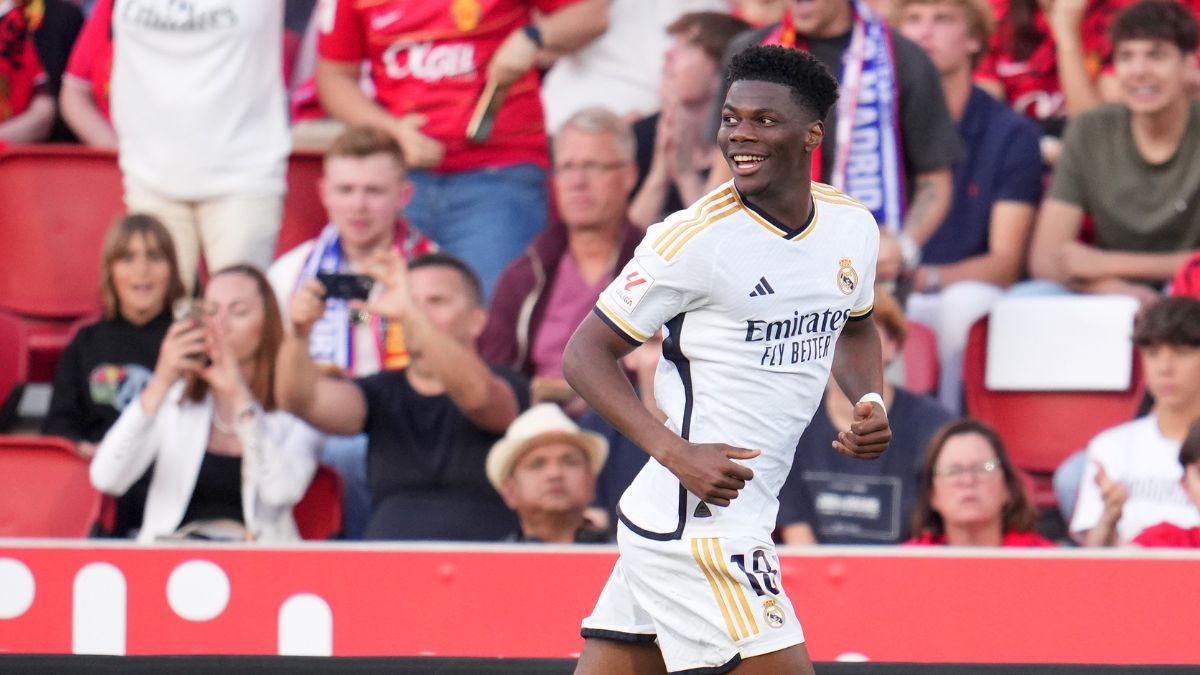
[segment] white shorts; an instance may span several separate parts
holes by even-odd
[[[725,538],[686,538],[668,541],[651,540],[635,534],[622,524],[617,527],[620,556],[592,614],[582,622],[581,636],[633,642],[657,642],[669,673],[697,670],[712,674],[729,672],[743,659],[780,650],[804,642],[803,631],[782,586],[778,559],[772,541],[749,537]]]

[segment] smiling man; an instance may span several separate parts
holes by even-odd
[[[718,144],[735,177],[685,210],[650,228],[632,260],[602,294],[567,346],[563,370],[572,387],[619,431],[651,456],[618,506],[620,560],[581,633],[587,638],[577,673],[692,671],[711,673],[812,673],[797,615],[780,582],[780,568],[772,540],[780,489],[789,471],[796,442],[813,415],[831,372],[856,404],[852,423],[833,444],[839,451],[868,459],[885,451],[891,435],[882,399],[881,347],[871,314],[879,232],[868,209],[828,185],[809,182],[812,157],[824,134],[824,117],[837,97],[837,84],[826,68],[806,52],[755,45],[732,60]],[[655,374],[656,401],[669,420],[661,425],[638,400],[618,360],[659,331],[665,327],[664,358]]]
[[[1194,159],[1200,144],[1200,104],[1189,97],[1187,89],[1189,74],[1195,67],[1198,26],[1191,12],[1176,2],[1143,1],[1120,12],[1111,28],[1116,77],[1124,103],[1106,105],[1077,117],[1068,128],[1052,185],[1035,227],[1030,263],[1032,275],[1082,293],[1115,293],[1131,295],[1146,303],[1157,297],[1157,291],[1200,246],[1200,166]],[[1086,212],[1095,224],[1095,245],[1078,242]]]

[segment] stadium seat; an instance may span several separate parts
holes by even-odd
[[[1055,468],[1073,452],[1086,445],[1099,432],[1133,418],[1144,393],[1141,378],[1140,359],[1134,358],[1131,385],[1126,391],[992,391],[985,386],[988,319],[984,317],[974,324],[969,333],[964,359],[963,374],[968,414],[993,426],[1002,438],[1014,463],[1033,477],[1035,482],[1034,498],[1039,507],[1053,507],[1056,503],[1050,479]]]
[[[123,212],[121,178],[114,153],[77,146],[23,146],[0,154],[0,251],[0,308],[16,314],[28,325],[31,381],[51,381],[73,320],[99,308],[100,251],[105,232],[114,219]]]
[[[71,442],[61,438],[37,436],[0,436],[0,537],[84,537],[89,534],[99,514],[102,496],[90,483],[87,461],[75,454]]]
[[[918,322],[910,321],[907,324],[907,334],[901,355],[904,368],[905,388],[916,393],[929,394],[937,389],[939,382],[939,361],[935,334],[930,328]]]
[[[308,152],[295,152],[289,158],[287,181],[287,192],[284,200],[282,221],[275,251],[276,258],[285,253],[306,240],[316,237],[327,222],[325,212],[318,193],[318,183],[323,171],[323,157],[320,153]]]
[[[25,324],[18,318],[0,310],[0,431],[8,429],[15,417],[21,394],[28,377],[28,344]]]
[[[326,540],[333,539],[341,533],[343,513],[342,514],[343,486],[341,477],[334,469],[320,464],[304,497],[293,507],[293,517],[302,538],[306,540]]]

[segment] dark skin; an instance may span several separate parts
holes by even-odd
[[[618,430],[678,477],[686,489],[713,506],[727,506],[754,476],[753,470],[734,460],[752,460],[761,450],[740,448],[723,443],[693,443],[683,439],[653,418],[638,399],[619,362],[634,348],[594,315],[589,313],[566,347],[563,364],[565,377],[575,391]],[[730,86],[717,143],[733,171],[737,190],[784,224],[797,230],[807,223],[813,206],[808,187],[813,150],[821,144],[824,123],[792,97],[789,87],[772,83],[742,80]],[[831,372],[839,384],[852,399],[883,390],[881,344],[872,318],[848,322],[839,337]],[[588,638],[575,673],[666,673],[657,646]],[[833,447],[850,456],[871,459],[884,453],[891,436],[886,414],[879,404],[859,403],[850,429],[841,433]],[[742,675],[814,672],[804,644],[743,660],[733,671]]]

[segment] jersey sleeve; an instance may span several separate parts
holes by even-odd
[[[112,0],[99,0],[94,7],[81,32],[70,55],[66,71],[70,75],[90,84],[102,50],[110,41],[112,13]]]
[[[599,297],[593,311],[598,317],[631,345],[638,346],[650,338],[670,319],[697,306],[701,297],[707,294],[708,284],[704,274],[706,253],[701,247],[705,242],[695,242],[681,253],[670,244],[679,233],[680,221],[669,220],[650,228],[629,262]]]
[[[366,35],[360,13],[355,9],[355,0],[320,0],[314,17],[318,24],[319,31],[318,52],[320,57],[334,61],[359,62],[368,56],[366,46]]]
[[[855,266],[860,270],[858,282],[855,290],[856,296],[850,312],[850,320],[864,319],[872,314],[874,301],[874,291],[879,244],[879,230],[872,217],[868,216],[871,221],[866,229],[867,237],[866,247],[867,255],[860,266]]]

